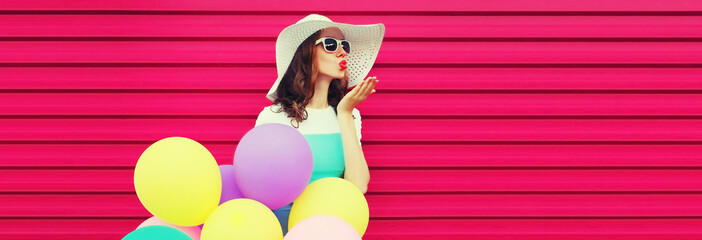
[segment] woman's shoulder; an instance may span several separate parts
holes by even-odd
[[[289,119],[287,115],[284,111],[281,111],[281,104],[273,104],[263,108],[259,114],[256,121],[256,126],[267,123],[274,123],[289,124]]]
[[[278,112],[278,110],[282,108],[282,105],[279,103],[275,103],[277,104],[272,104],[268,106],[263,107],[262,113],[263,112],[265,111],[274,113]]]

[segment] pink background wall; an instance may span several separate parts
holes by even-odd
[[[120,239],[150,215],[137,200],[133,185],[133,168],[141,152],[156,140],[171,136],[187,136],[204,144],[222,165],[231,163],[237,141],[253,126],[257,113],[270,102],[264,96],[275,78],[274,43],[279,31],[310,13],[321,13],[338,22],[360,24],[385,23],[387,31],[376,65],[370,74],[379,77],[378,91],[359,107],[363,117],[363,148],[372,172],[368,195],[371,217],[366,239],[702,239],[702,3],[698,1],[595,1],[563,0],[382,2],[372,1],[226,1],[222,0],[174,1],[38,1],[0,1],[0,239]]]

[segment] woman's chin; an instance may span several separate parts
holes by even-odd
[[[344,75],[343,71],[342,73],[337,75],[333,76],[334,79],[343,79]]]

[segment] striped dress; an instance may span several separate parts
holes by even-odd
[[[333,107],[329,107],[322,109],[305,108],[308,114],[308,118],[300,123],[297,129],[307,140],[310,145],[313,156],[313,172],[309,183],[325,177],[342,177],[345,167],[342,141],[338,119]],[[291,122],[291,118],[287,116],[285,112],[276,113],[276,111],[281,108],[279,104],[265,107],[260,113],[256,121],[256,126],[267,123],[278,123],[287,125],[292,127]],[[287,234],[288,218],[292,203],[288,205],[273,211],[280,221],[284,234]],[[358,139],[360,145],[361,133],[361,117],[359,111],[354,108],[352,114]]]

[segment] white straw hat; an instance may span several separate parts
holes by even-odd
[[[276,42],[276,62],[278,77],[267,94],[267,98],[272,101],[276,99],[276,91],[281,80],[288,68],[296,51],[301,43],[310,36],[317,31],[329,27],[336,27],[341,30],[346,40],[350,42],[351,50],[347,59],[347,70],[349,78],[348,88],[352,87],[360,83],[369,72],[375,61],[384,36],[385,28],[382,23],[367,25],[355,25],[333,22],[328,18],[324,16],[316,14],[310,14],[296,23],[287,27],[281,31]]]

